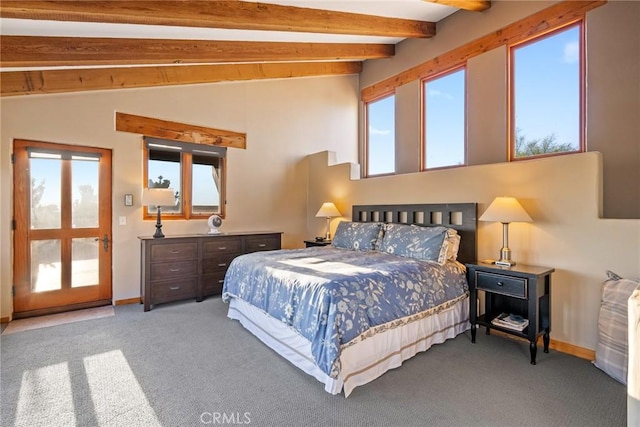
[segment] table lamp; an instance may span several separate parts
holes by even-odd
[[[174,190],[170,188],[144,188],[142,196],[142,204],[146,206],[156,206],[157,210],[156,233],[152,236],[155,238],[162,238],[166,236],[162,233],[161,212],[161,206],[175,206],[175,197]]]
[[[516,198],[512,197],[496,197],[484,213],[480,216],[479,220],[484,221],[502,222],[503,226],[503,246],[500,252],[500,259],[495,262],[496,265],[509,266],[513,266],[517,264],[511,258],[511,251],[508,246],[508,227],[510,222],[531,222],[532,219],[520,204]]]
[[[321,207],[317,213],[315,217],[325,217],[327,222],[326,227],[326,231],[325,240],[329,241],[331,236],[330,235],[330,219],[334,217],[340,217],[341,214],[333,203],[329,202],[325,202]]]

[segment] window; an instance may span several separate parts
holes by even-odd
[[[534,156],[549,155],[583,151],[584,106],[584,76],[583,30],[582,21],[518,45],[511,47],[510,77],[511,81],[511,116],[510,123],[511,159],[530,158]]]
[[[428,169],[463,165],[466,163],[465,152],[465,69],[461,68],[425,81],[423,85],[423,124],[424,128],[423,153],[423,169]]]
[[[365,176],[388,174],[395,173],[395,94],[366,103],[366,122],[367,126],[366,139],[366,167]]]
[[[224,217],[224,162],[227,148],[197,144],[192,144],[146,137],[145,142],[145,186],[149,188],[173,188],[175,193],[175,206],[169,207],[163,207],[163,217],[184,219],[195,218],[205,218],[214,213]],[[152,218],[156,211],[155,207],[145,207],[144,218]]]

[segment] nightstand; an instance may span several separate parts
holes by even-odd
[[[551,274],[555,272],[553,268],[517,264],[511,267],[503,267],[479,262],[475,264],[466,264],[470,295],[470,317],[472,342],[475,344],[477,325],[485,326],[487,336],[494,329],[528,340],[530,344],[530,363],[536,365],[537,340],[542,334],[545,354],[549,352],[549,334],[551,330]],[[508,313],[521,316],[529,321],[528,326],[521,331],[514,330],[492,324],[492,320],[502,313]],[[485,307],[484,314],[478,316],[478,291],[484,292],[485,300]]]
[[[311,240],[305,240],[304,242],[307,248],[311,247],[326,246],[331,245],[332,241],[330,240],[319,241]]]

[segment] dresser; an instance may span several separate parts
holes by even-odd
[[[141,244],[141,296],[145,311],[149,311],[153,305],[192,298],[201,302],[204,297],[221,293],[226,271],[231,261],[237,256],[251,252],[281,249],[281,232],[235,232],[230,233],[172,236],[155,239],[151,237],[139,237]]]

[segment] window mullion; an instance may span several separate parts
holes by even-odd
[[[188,219],[192,217],[192,181],[193,159],[191,153],[182,153],[182,180],[181,197],[183,212],[185,219]]]

